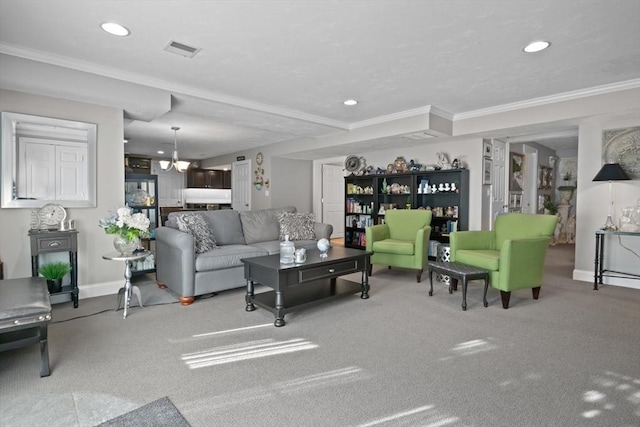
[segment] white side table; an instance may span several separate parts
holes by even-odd
[[[128,309],[130,305],[132,291],[137,296],[140,308],[143,307],[140,290],[137,286],[131,284],[130,280],[132,275],[131,269],[133,261],[139,260],[151,255],[151,251],[143,251],[128,255],[122,254],[118,252],[113,252],[103,255],[103,259],[117,261],[125,261],[125,271],[124,275],[125,279],[125,283],[124,287],[119,289],[118,294],[118,304],[116,310],[119,310],[123,294],[125,297],[123,320],[126,319]]]

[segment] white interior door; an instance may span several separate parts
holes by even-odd
[[[158,199],[158,206],[163,207],[171,207],[182,206],[183,202],[183,191],[186,186],[186,173],[178,173],[174,168],[169,171],[163,171],[160,167],[158,161],[154,160],[151,164],[151,173],[157,175],[158,181],[157,197]]]
[[[322,167],[322,215],[321,222],[333,225],[333,230],[332,237],[339,238],[344,237],[344,182],[343,167],[329,164],[324,164]]]
[[[490,230],[493,230],[495,220],[498,215],[499,214],[508,210],[508,204],[506,200],[508,190],[506,186],[508,172],[508,168],[506,166],[506,151],[507,151],[505,142],[495,139],[492,142],[493,178],[491,204],[491,219]]]
[[[56,146],[56,198],[64,200],[82,200],[86,198],[84,185],[87,181],[87,176],[86,172],[87,164],[85,160],[87,157],[87,145],[78,145],[68,146],[64,145]]]
[[[244,160],[242,161],[237,161],[232,163],[232,208],[238,211],[251,210],[251,160]]]

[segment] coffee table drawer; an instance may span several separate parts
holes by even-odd
[[[307,269],[303,269],[299,271],[299,283],[325,278],[338,277],[338,276],[361,270],[363,267],[358,268],[358,260],[352,260],[348,261],[340,262]]]

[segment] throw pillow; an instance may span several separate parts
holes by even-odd
[[[203,216],[197,213],[185,213],[176,216],[176,222],[180,231],[190,234],[194,237],[195,243],[195,250],[196,254],[207,252],[217,247],[216,241],[210,229]]]
[[[315,239],[315,235],[314,226],[315,218],[312,213],[294,213],[282,212],[279,215],[280,235],[279,233],[280,240],[284,240],[285,236],[288,235],[290,240],[308,240]]]

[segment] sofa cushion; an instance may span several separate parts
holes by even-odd
[[[215,239],[208,225],[201,214],[197,213],[182,213],[176,216],[176,222],[180,231],[190,234],[194,237],[195,247],[195,253],[200,254],[209,251],[217,247]]]
[[[315,218],[312,213],[294,213],[282,212],[279,216],[279,222],[280,228],[279,239],[284,240],[285,236],[288,235],[290,240],[305,240],[316,239],[314,228]]]
[[[282,208],[268,209],[252,211],[241,211],[240,216],[245,240],[247,244],[277,240],[279,239],[280,231],[280,226],[278,218],[278,214],[285,212],[296,212],[296,208],[292,206]]]
[[[245,242],[240,216],[238,211],[231,210],[225,209],[227,210],[221,210],[203,211],[202,213],[205,220],[208,224],[216,238],[217,244],[220,245],[231,245],[235,244],[244,246]]]
[[[215,270],[243,266],[241,259],[259,256],[268,255],[267,251],[253,246],[241,245],[226,245],[217,247],[217,249],[198,255],[196,259],[195,268],[197,272]]]

